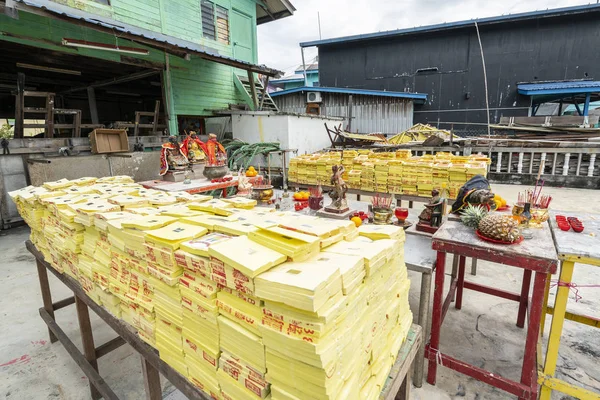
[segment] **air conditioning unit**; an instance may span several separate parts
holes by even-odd
[[[319,92],[309,92],[311,91],[307,92],[307,103],[318,103],[322,102],[321,93]]]

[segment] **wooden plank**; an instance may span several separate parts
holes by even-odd
[[[53,310],[55,311],[63,308],[75,303],[75,299],[74,296],[73,296],[66,298],[55,303],[53,303]]]
[[[126,343],[124,339],[122,337],[118,336],[117,337],[101,345],[95,349],[96,358],[100,358],[114,350],[120,347]]]
[[[23,93],[25,97],[44,97],[46,98],[51,95],[54,96],[55,94],[56,93],[49,92],[29,91],[24,91],[24,93]]]
[[[90,87],[95,88],[112,85],[120,84],[135,80],[141,79],[158,74],[161,72],[153,69],[151,70],[142,71],[127,75],[94,82],[89,84],[72,88],[61,92],[61,94],[66,94],[86,90]]]
[[[25,78],[25,74],[21,73],[17,73],[17,93],[15,97],[15,119],[14,134],[14,138],[24,138],[24,96]]]
[[[267,75],[265,84],[262,90],[259,108],[258,109],[259,111],[263,109],[263,106],[266,95],[270,97],[267,92],[268,85],[269,81],[269,77]]]
[[[254,105],[254,110],[257,110],[258,106],[258,102],[255,84],[254,76],[252,72],[248,70],[248,79],[250,87],[250,93],[252,101]]]
[[[44,308],[40,308],[39,313],[51,332],[55,335],[69,354],[78,365],[91,382],[97,387],[99,392],[105,400],[120,400],[117,396],[79,350],[58,325],[53,318]]]
[[[85,358],[94,369],[98,372],[98,367],[92,329],[87,305],[80,300],[76,295],[75,298],[75,302],[83,347]],[[102,395],[91,381],[90,383],[91,396],[93,400],[97,400],[102,397]]]
[[[33,113],[40,114],[44,113],[44,115],[47,111],[45,107],[24,107],[23,110],[24,113]]]

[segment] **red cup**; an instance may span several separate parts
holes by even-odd
[[[573,226],[573,230],[578,233],[579,233],[583,232],[584,228],[583,225],[576,225],[578,226]]]
[[[406,208],[396,208],[394,211],[395,215],[398,220],[398,221],[403,222],[405,221],[409,214],[409,210]]]

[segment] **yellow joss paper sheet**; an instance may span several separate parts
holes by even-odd
[[[245,236],[239,236],[226,241],[214,244],[209,247],[209,254],[238,270],[248,277],[253,278],[262,272],[282,263],[287,259],[284,255],[252,241]]]
[[[192,254],[204,257],[209,257],[209,248],[213,245],[229,240],[232,237],[219,233],[211,233],[204,236],[194,239],[187,241],[182,242],[180,246],[182,250]]]
[[[196,225],[193,225],[180,222],[176,222],[161,228],[147,231],[145,236],[146,242],[150,242],[173,250],[177,250],[181,242],[193,239],[205,235],[208,231],[207,229]]]

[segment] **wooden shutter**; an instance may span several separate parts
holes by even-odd
[[[228,44],[230,43],[229,21],[228,10],[229,9],[216,5],[217,29],[217,37],[218,41]]]
[[[202,26],[203,36],[208,39],[216,40],[214,17],[214,5],[211,1],[201,0],[201,8]]]

